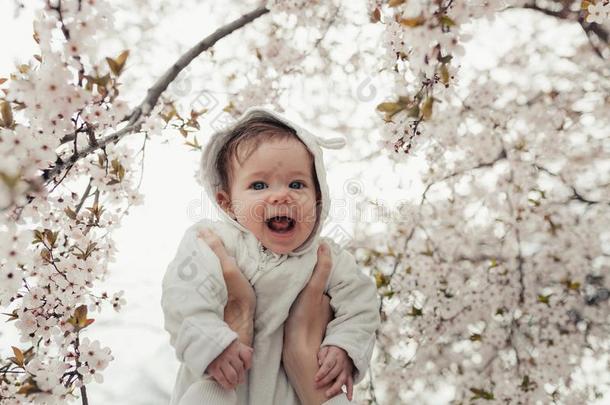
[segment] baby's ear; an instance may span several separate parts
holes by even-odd
[[[222,190],[216,193],[216,201],[221,208],[226,212],[233,217],[233,213],[231,205],[231,200],[229,195],[223,190]]]

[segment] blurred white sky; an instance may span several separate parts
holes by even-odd
[[[211,212],[209,201],[193,177],[200,155],[188,150],[175,139],[171,143],[164,144],[155,139],[147,143],[144,179],[140,190],[145,194],[145,205],[134,207],[114,236],[120,250],[110,269],[110,278],[104,286],[98,285],[98,292],[107,287],[110,293],[124,289],[127,305],[120,314],[106,308],[91,327],[91,336],[112,348],[115,359],[104,373],[105,383],[101,385],[92,384],[89,388],[89,396],[93,403],[136,404],[166,404],[174,381],[177,365],[166,333],[162,328],[162,315],[160,307],[160,282],[167,265],[171,260],[184,231],[189,225]],[[31,17],[26,9],[17,21],[13,17],[13,1],[2,1],[0,5],[0,32],[3,38],[0,56],[0,77],[8,77],[16,62],[24,62],[37,52],[32,37]],[[526,24],[527,15],[512,19],[506,14],[491,29],[484,23],[484,35],[478,35],[467,47],[467,56],[463,65],[483,69],[492,66],[497,57],[510,47],[513,39],[503,34],[506,24],[519,24],[521,28],[519,35],[530,35],[531,21]],[[188,47],[201,37],[201,27],[215,28],[207,13],[194,10],[177,14],[173,21],[164,22],[167,34]],[[404,192],[387,192],[399,184],[391,176],[387,176],[385,184],[375,183],[363,177],[352,179],[368,190],[384,189],[383,198],[388,205],[406,197]],[[333,198],[344,198],[344,185],[354,171],[350,165],[345,165],[329,172],[329,184]],[[581,34],[576,26],[557,26],[553,20],[547,19],[548,36],[539,39],[557,45],[562,43],[557,38],[567,38]],[[3,326],[0,338],[0,349],[4,355],[17,340],[12,338],[10,329]],[[379,174],[392,169],[392,163],[383,159],[374,165]],[[139,150],[143,136],[138,135],[126,140]],[[350,217],[336,221],[348,231],[352,230]],[[172,61],[159,58],[159,69],[165,69]],[[403,183],[418,188],[417,179],[403,179]],[[439,404],[442,398],[429,398],[430,403]],[[326,157],[340,156],[339,152],[329,151]],[[476,71],[463,68],[464,73]],[[594,367],[587,369],[595,375]],[[211,131],[204,123],[204,131]]]

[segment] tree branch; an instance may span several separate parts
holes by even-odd
[[[610,203],[606,201],[595,201],[587,198],[575,188],[575,186],[566,181],[562,175],[552,172],[546,168],[538,164],[532,165],[537,169],[551,176],[560,179],[561,183],[572,191],[572,195],[569,199],[579,201],[588,205],[592,205],[601,203],[603,204]]]
[[[90,196],[89,193],[91,189],[92,180],[94,179],[90,178],[89,181],[89,182],[83,195],[80,201],[75,210],[75,213],[77,216],[82,207],[86,199]]]
[[[118,131],[103,138],[71,156],[69,160],[59,163],[50,169],[43,170],[42,180],[46,186],[65,169],[71,167],[79,160],[111,143],[115,143],[124,136],[138,131],[141,126],[143,118],[147,116],[156,104],[162,94],[183,69],[187,67],[201,53],[210,48],[218,41],[243,26],[270,11],[264,7],[260,7],[244,15],[230,23],[218,29],[213,33],[202,40],[180,57],[157,81],[147,92],[147,96],[127,117],[128,121],[127,125]],[[28,202],[32,201],[35,197],[31,197]]]
[[[462,171],[455,172],[447,175],[440,179],[430,182],[426,187],[423,193],[421,199],[420,204],[421,206],[426,199],[426,196],[431,187],[437,184],[458,176],[464,175],[469,173],[474,170],[480,169],[481,168],[492,167],[498,162],[507,158],[506,148],[505,150],[503,146],[497,157],[490,161],[486,162],[482,162],[477,165],[473,167],[468,168]]]
[[[584,18],[584,11],[571,11],[569,4],[563,6],[561,10],[557,11],[544,8],[537,5],[535,1],[529,4],[525,4],[523,8],[537,11],[556,18],[571,21],[578,22],[585,33],[594,51],[601,59],[605,59],[602,50],[594,42],[592,34],[594,34],[600,42],[608,45],[610,34],[600,25],[596,23],[587,23]],[[513,7],[509,7],[506,9],[515,8]]]

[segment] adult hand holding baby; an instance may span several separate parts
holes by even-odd
[[[324,403],[328,398],[325,392],[332,391],[331,397],[341,392],[341,384],[337,387],[332,382],[322,385],[314,384],[314,378],[319,371],[318,354],[328,323],[333,317],[330,299],[324,292],[332,267],[332,260],[329,247],[325,244],[320,244],[317,263],[309,282],[299,295],[291,307],[289,315],[284,327],[284,343],[282,355],[283,365],[287,375],[301,402],[308,405]],[[351,380],[348,380],[348,396],[351,397]]]
[[[221,239],[208,228],[201,228],[199,236],[217,256],[220,262],[227,290],[228,297],[224,312],[224,321],[238,334],[239,339],[230,344],[215,360],[211,362],[206,371],[225,389],[231,389],[245,381],[245,373],[251,366],[252,358],[253,320],[256,303],[256,297],[253,288],[238,267],[235,258],[229,255]]]
[[[204,242],[209,246],[219,259],[221,266],[224,280],[226,285],[228,297],[224,312],[224,319],[234,331],[238,333],[241,343],[252,346],[253,320],[256,304],[256,296],[253,288],[241,271],[237,265],[235,258],[229,255],[225,248],[221,239],[208,228],[201,228],[199,235]]]
[[[328,377],[330,367],[319,367],[318,358],[327,357],[327,346],[320,351],[320,345],[324,337],[327,325],[333,317],[330,299],[324,292],[332,267],[332,261],[329,247],[325,244],[321,244],[318,250],[318,259],[310,280],[292,305],[284,329],[284,342],[282,354],[283,365],[291,384],[304,404],[321,404],[341,391],[342,383],[336,378],[325,378],[314,383],[314,377],[319,376]],[[243,381],[244,375],[251,365],[251,349],[248,345],[252,343],[253,320],[256,298],[253,288],[239,269],[234,258],[229,255],[220,239],[212,232],[205,228],[200,232],[200,236],[219,258],[227,287],[228,299],[224,314],[226,323],[240,335],[240,341],[235,341],[219,356],[210,364],[207,371],[226,389],[233,388]],[[351,376],[347,381],[348,397],[352,396]],[[242,348],[248,348],[248,352],[244,353]],[[244,359],[242,368],[239,359]]]

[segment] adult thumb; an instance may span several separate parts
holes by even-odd
[[[330,253],[330,249],[326,243],[320,243],[317,253],[317,262],[309,282],[308,287],[322,294],[327,284],[332,268],[332,259]]]

